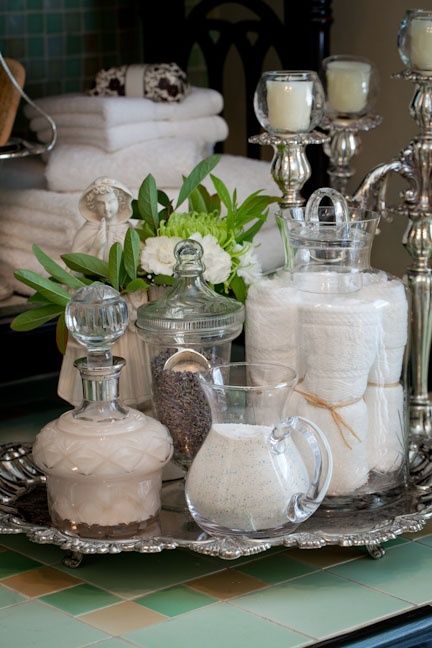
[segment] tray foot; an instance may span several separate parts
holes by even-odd
[[[384,548],[380,545],[366,545],[366,549],[370,556],[374,559],[378,559],[382,558],[385,554],[386,553]]]
[[[77,551],[66,551],[62,563],[67,567],[71,568],[75,568],[79,567],[83,559],[83,554]]]

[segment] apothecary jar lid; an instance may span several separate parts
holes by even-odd
[[[240,334],[245,316],[244,305],[235,300],[219,294],[209,287],[203,278],[205,267],[202,261],[203,250],[201,245],[196,241],[189,239],[178,243],[175,249],[176,265],[174,269],[175,280],[174,285],[168,288],[163,296],[156,301],[143,305],[138,309],[136,326],[139,334],[147,342],[165,343],[169,346],[171,342],[175,345],[186,343],[191,344],[232,340]]]

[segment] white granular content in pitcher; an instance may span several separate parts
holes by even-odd
[[[214,424],[204,444],[195,458],[188,475],[186,489],[189,503],[201,517],[228,529],[250,531],[276,528],[288,523],[287,510],[292,494],[308,492],[310,480],[304,463],[292,439],[285,439],[285,452],[278,454],[272,450],[269,441],[272,430],[271,426],[239,424]]]

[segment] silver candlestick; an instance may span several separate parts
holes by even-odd
[[[349,179],[354,175],[355,170],[351,164],[351,160],[359,153],[361,145],[360,133],[366,132],[379,126],[382,122],[382,116],[370,113],[363,116],[351,118],[332,117],[328,115],[325,115],[320,125],[323,130],[328,131],[329,135],[329,141],[325,142],[323,147],[325,154],[329,157],[330,162],[328,173],[330,180],[330,186],[347,197],[347,186]]]
[[[378,165],[368,173],[353,197],[354,201],[366,208],[376,210],[382,213],[392,212],[408,218],[408,225],[403,238],[403,244],[413,259],[406,272],[406,279],[411,301],[410,360],[410,431],[414,442],[432,441],[432,407],[428,392],[428,374],[432,332],[431,294],[432,284],[432,272],[429,266],[432,248],[432,76],[420,72],[407,69],[393,77],[414,82],[416,87],[410,108],[410,113],[419,127],[419,134],[390,162]],[[387,179],[392,172],[408,180],[409,187],[402,194],[402,204],[395,206],[389,206],[386,199]]]
[[[311,174],[311,168],[306,155],[305,149],[308,144],[324,144],[330,137],[317,131],[287,135],[277,135],[267,132],[250,137],[248,142],[264,145],[271,145],[275,151],[271,165],[272,177],[282,193],[282,197],[279,203],[282,209],[304,205],[305,201],[301,194],[301,190]]]

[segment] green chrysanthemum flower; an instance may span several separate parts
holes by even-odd
[[[199,213],[195,212],[187,213],[175,213],[170,216],[168,221],[162,221],[158,231],[158,236],[178,237],[182,239],[187,239],[193,234],[198,233],[204,236],[212,234],[222,248],[226,249],[235,243],[233,235],[227,228],[226,220],[218,217],[215,213]]]

